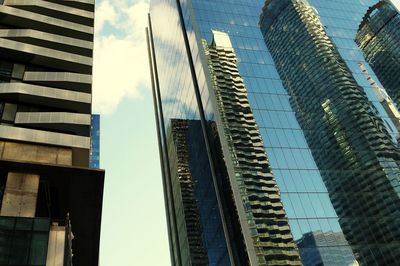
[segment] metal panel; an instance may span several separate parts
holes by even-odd
[[[17,108],[17,106],[16,104],[6,103],[4,106],[3,114],[2,116],[2,120],[9,122],[14,122],[15,117]]]
[[[40,130],[28,129],[22,128],[18,128],[4,125],[0,125],[0,138],[13,140],[17,141],[21,141],[38,143],[52,145],[63,146],[75,148],[90,149],[90,137],[77,136],[68,134],[51,132]]]
[[[25,69],[25,65],[15,63],[13,67],[12,76],[12,78],[16,79],[20,79],[21,80],[23,78]]]
[[[6,142],[0,141],[0,159],[23,161],[44,163],[53,164],[72,165],[72,149],[68,148],[56,147],[23,143]]]

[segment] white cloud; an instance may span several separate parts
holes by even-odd
[[[110,1],[106,0],[101,2],[96,6],[95,17],[95,26],[96,34],[100,32],[103,28],[104,24],[107,22],[113,25],[115,25],[116,20],[117,18],[117,14],[113,5],[111,5]]]
[[[137,1],[131,4],[127,1],[115,0],[104,0],[97,3],[96,12],[96,20],[94,51],[93,86],[93,108],[94,112],[105,113],[112,113],[124,97],[140,97],[139,87],[148,86],[149,82],[149,72],[145,34],[145,28],[147,24],[147,15],[149,7],[148,1]]]
[[[398,10],[400,10],[400,0],[392,0],[393,4],[397,7]]]

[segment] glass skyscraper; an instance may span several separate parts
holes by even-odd
[[[399,108],[400,105],[400,80],[397,75],[400,71],[400,48],[399,44],[400,40],[400,15],[397,9],[391,2],[382,0],[370,8],[365,15],[360,25],[356,38],[357,43],[363,52],[366,59],[373,69],[390,96]]]
[[[90,153],[89,166],[92,168],[100,168],[100,114],[92,114],[91,119],[91,140]]]
[[[369,8],[376,4],[377,0],[218,0],[151,0],[148,37],[154,99],[172,261],[174,265],[395,265],[400,258],[399,227],[399,187],[400,169],[397,125],[371,81],[380,82],[355,41],[359,26]]]

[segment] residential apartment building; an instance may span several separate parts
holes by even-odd
[[[0,221],[0,265],[98,265],[101,211],[104,177],[104,170],[93,170],[89,168],[91,113],[91,91],[94,6],[93,0],[73,1],[55,1],[35,0],[25,1],[3,0],[0,5],[0,164],[1,200]]]

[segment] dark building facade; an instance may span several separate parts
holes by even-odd
[[[104,176],[104,170],[89,170],[91,110],[91,85],[94,11],[94,1],[23,1],[3,0],[0,5],[0,184],[0,265],[98,265],[101,211]]]
[[[400,49],[399,45],[400,39],[400,14],[394,5],[389,1],[379,1],[378,3],[369,8],[362,21],[360,24],[355,40],[364,54],[366,59],[376,74],[389,95],[394,101],[398,108],[400,105],[400,81],[398,77],[398,74],[400,70]]]
[[[201,124],[199,120],[172,119],[168,133],[169,155],[170,161],[172,192],[175,198],[176,221],[179,238],[179,242],[175,243],[173,248],[181,254],[182,261],[182,265],[208,265],[209,262],[219,263],[227,263],[228,259],[225,241],[219,213],[216,207],[217,201],[214,191],[210,188],[212,185],[211,176],[211,172],[208,165],[208,158],[204,156],[204,143],[199,136],[199,132],[201,132]]]
[[[370,0],[251,1],[247,0],[218,1],[204,0],[152,0],[150,7],[148,38],[155,111],[159,142],[172,265],[340,265],[395,265],[398,260],[398,218],[399,150],[397,144],[398,130],[389,110],[393,106],[382,100],[384,90],[376,90],[359,64],[368,68],[368,75],[379,81],[354,41],[359,25],[368,9],[378,1]],[[195,123],[197,129],[189,134],[189,130]],[[196,194],[205,189],[210,194]]]

